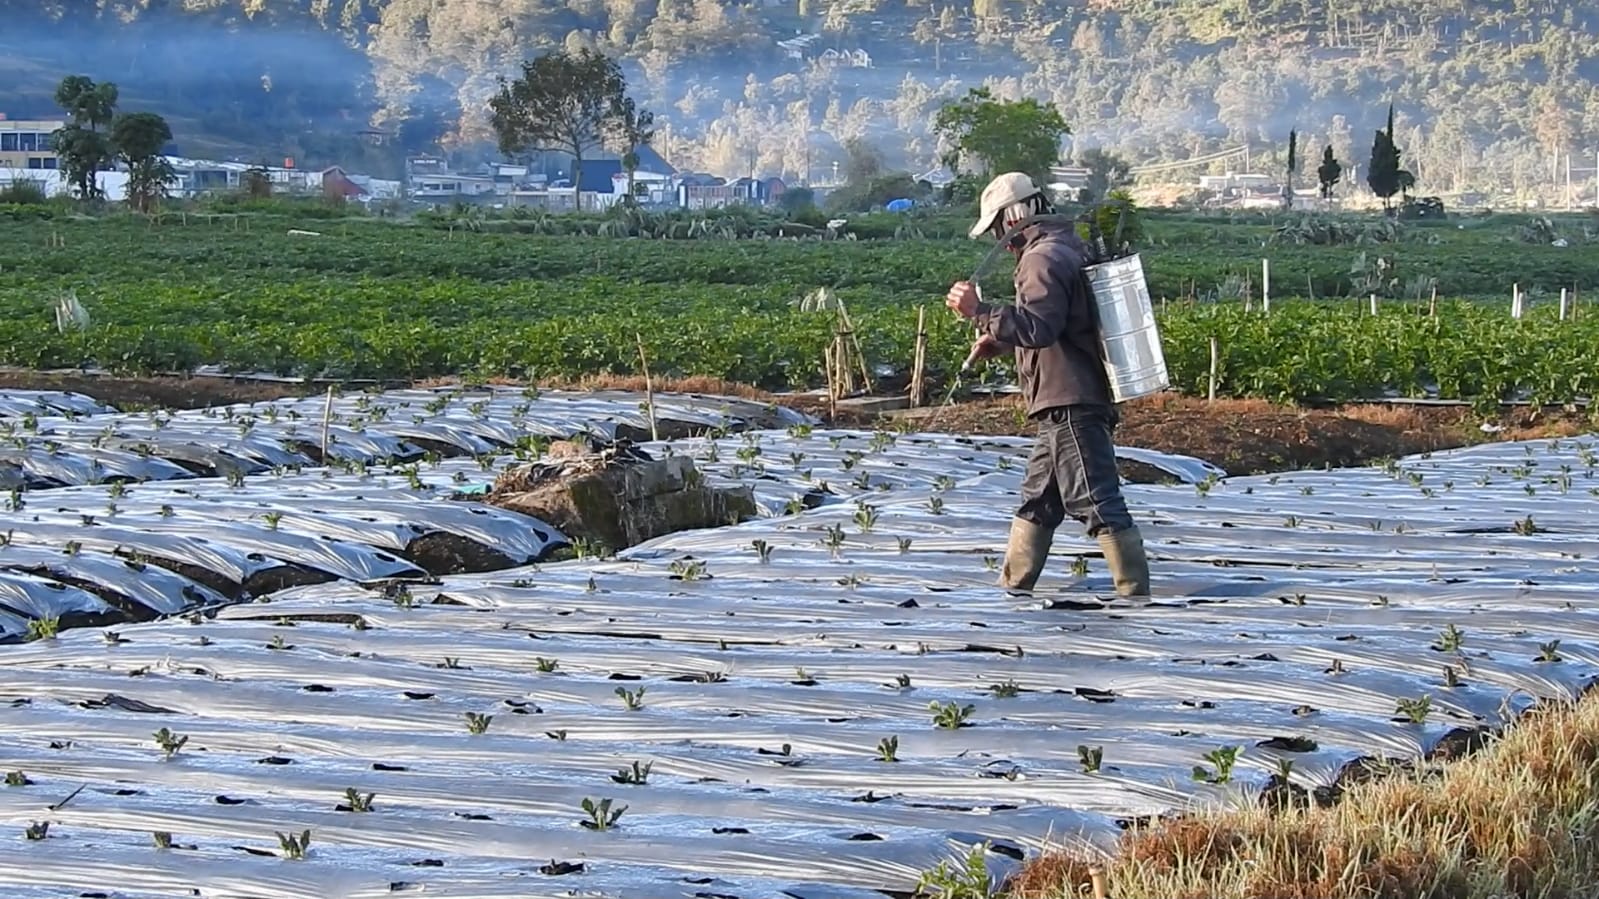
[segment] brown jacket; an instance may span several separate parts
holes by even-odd
[[[1108,379],[1101,358],[1093,297],[1082,272],[1089,250],[1069,223],[1045,221],[1026,226],[1018,237],[1024,243],[1015,271],[1015,302],[1013,306],[980,305],[975,321],[980,333],[988,334],[1013,351],[1028,416],[1033,417],[1053,408],[1072,405],[1113,405]]]

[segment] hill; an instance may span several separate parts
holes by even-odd
[[[523,56],[558,46],[592,45],[624,58],[636,93],[663,124],[657,144],[674,162],[734,174],[751,168],[820,178],[845,140],[859,136],[879,145],[895,164],[920,168],[935,157],[928,125],[940,101],[985,81],[1000,93],[1053,99],[1065,113],[1080,146],[1108,146],[1141,163],[1177,159],[1229,147],[1277,148],[1296,127],[1306,148],[1330,143],[1345,162],[1363,163],[1390,100],[1396,105],[1399,143],[1425,191],[1502,190],[1525,196],[1564,182],[1564,153],[1575,153],[1579,182],[1599,138],[1599,0],[1464,0],[1443,4],[1418,0],[1090,0],[1083,4],[998,0],[892,3],[882,0],[766,0],[742,5],[712,0],[203,0],[167,4],[0,0],[9,27],[0,42],[0,69],[27,73],[0,101],[0,107],[47,106],[54,79],[76,70],[123,85],[125,95],[176,119],[180,143],[351,164],[351,153],[373,166],[392,165],[399,149],[467,148],[486,135],[482,98]],[[827,51],[865,51],[871,67],[830,65],[818,58]],[[370,124],[393,134],[389,148],[368,148],[359,134]],[[793,59],[781,43],[798,37],[804,46]]]

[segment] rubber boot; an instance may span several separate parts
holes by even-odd
[[[1039,525],[1021,518],[1012,518],[1007,548],[1001,569],[1000,585],[1010,590],[1025,591],[1032,590],[1046,563],[1054,532]]]
[[[1102,550],[1118,596],[1131,597],[1146,597],[1150,595],[1148,563],[1140,531],[1136,526],[1119,532],[1098,534],[1097,540]]]

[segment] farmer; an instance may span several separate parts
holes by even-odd
[[[1044,567],[1055,531],[1068,515],[1085,526],[1088,535],[1098,540],[1119,596],[1149,596],[1149,572],[1143,542],[1121,493],[1112,435],[1118,418],[1099,348],[1096,307],[1083,270],[1089,251],[1068,221],[1027,222],[1006,246],[1016,258],[1014,305],[992,306],[981,302],[971,282],[956,282],[947,293],[946,306],[975,323],[979,335],[972,351],[976,358],[990,358],[1013,349],[1028,417],[1039,424],[1038,437],[1020,488],[1021,502],[1013,517],[999,584],[1012,590],[1031,591]],[[969,236],[1002,239],[1019,221],[1052,211],[1044,195],[1026,174],[1011,172],[994,178],[981,194],[979,219]]]

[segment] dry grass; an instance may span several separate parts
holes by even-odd
[[[1599,889],[1599,697],[1533,713],[1475,755],[1446,765],[1436,776],[1407,775],[1351,786],[1334,807],[1253,808],[1196,814],[1125,835],[1117,857],[1102,862],[1110,899],[1477,899],[1591,899]],[[1009,887],[1017,899],[1059,899],[1090,895],[1088,858],[1060,854],[1034,862]]]
[[[663,394],[682,393],[728,396],[764,402],[774,402],[773,395],[747,384],[706,377],[672,378],[655,377],[650,381],[654,391]],[[577,379],[539,379],[535,385],[541,388],[581,391],[617,390],[643,394],[646,389],[645,379],[640,375],[592,375]],[[416,386],[426,388],[459,385],[462,379],[452,377],[426,379],[415,382]],[[525,386],[527,382],[504,378],[487,378],[484,383],[503,386]]]

